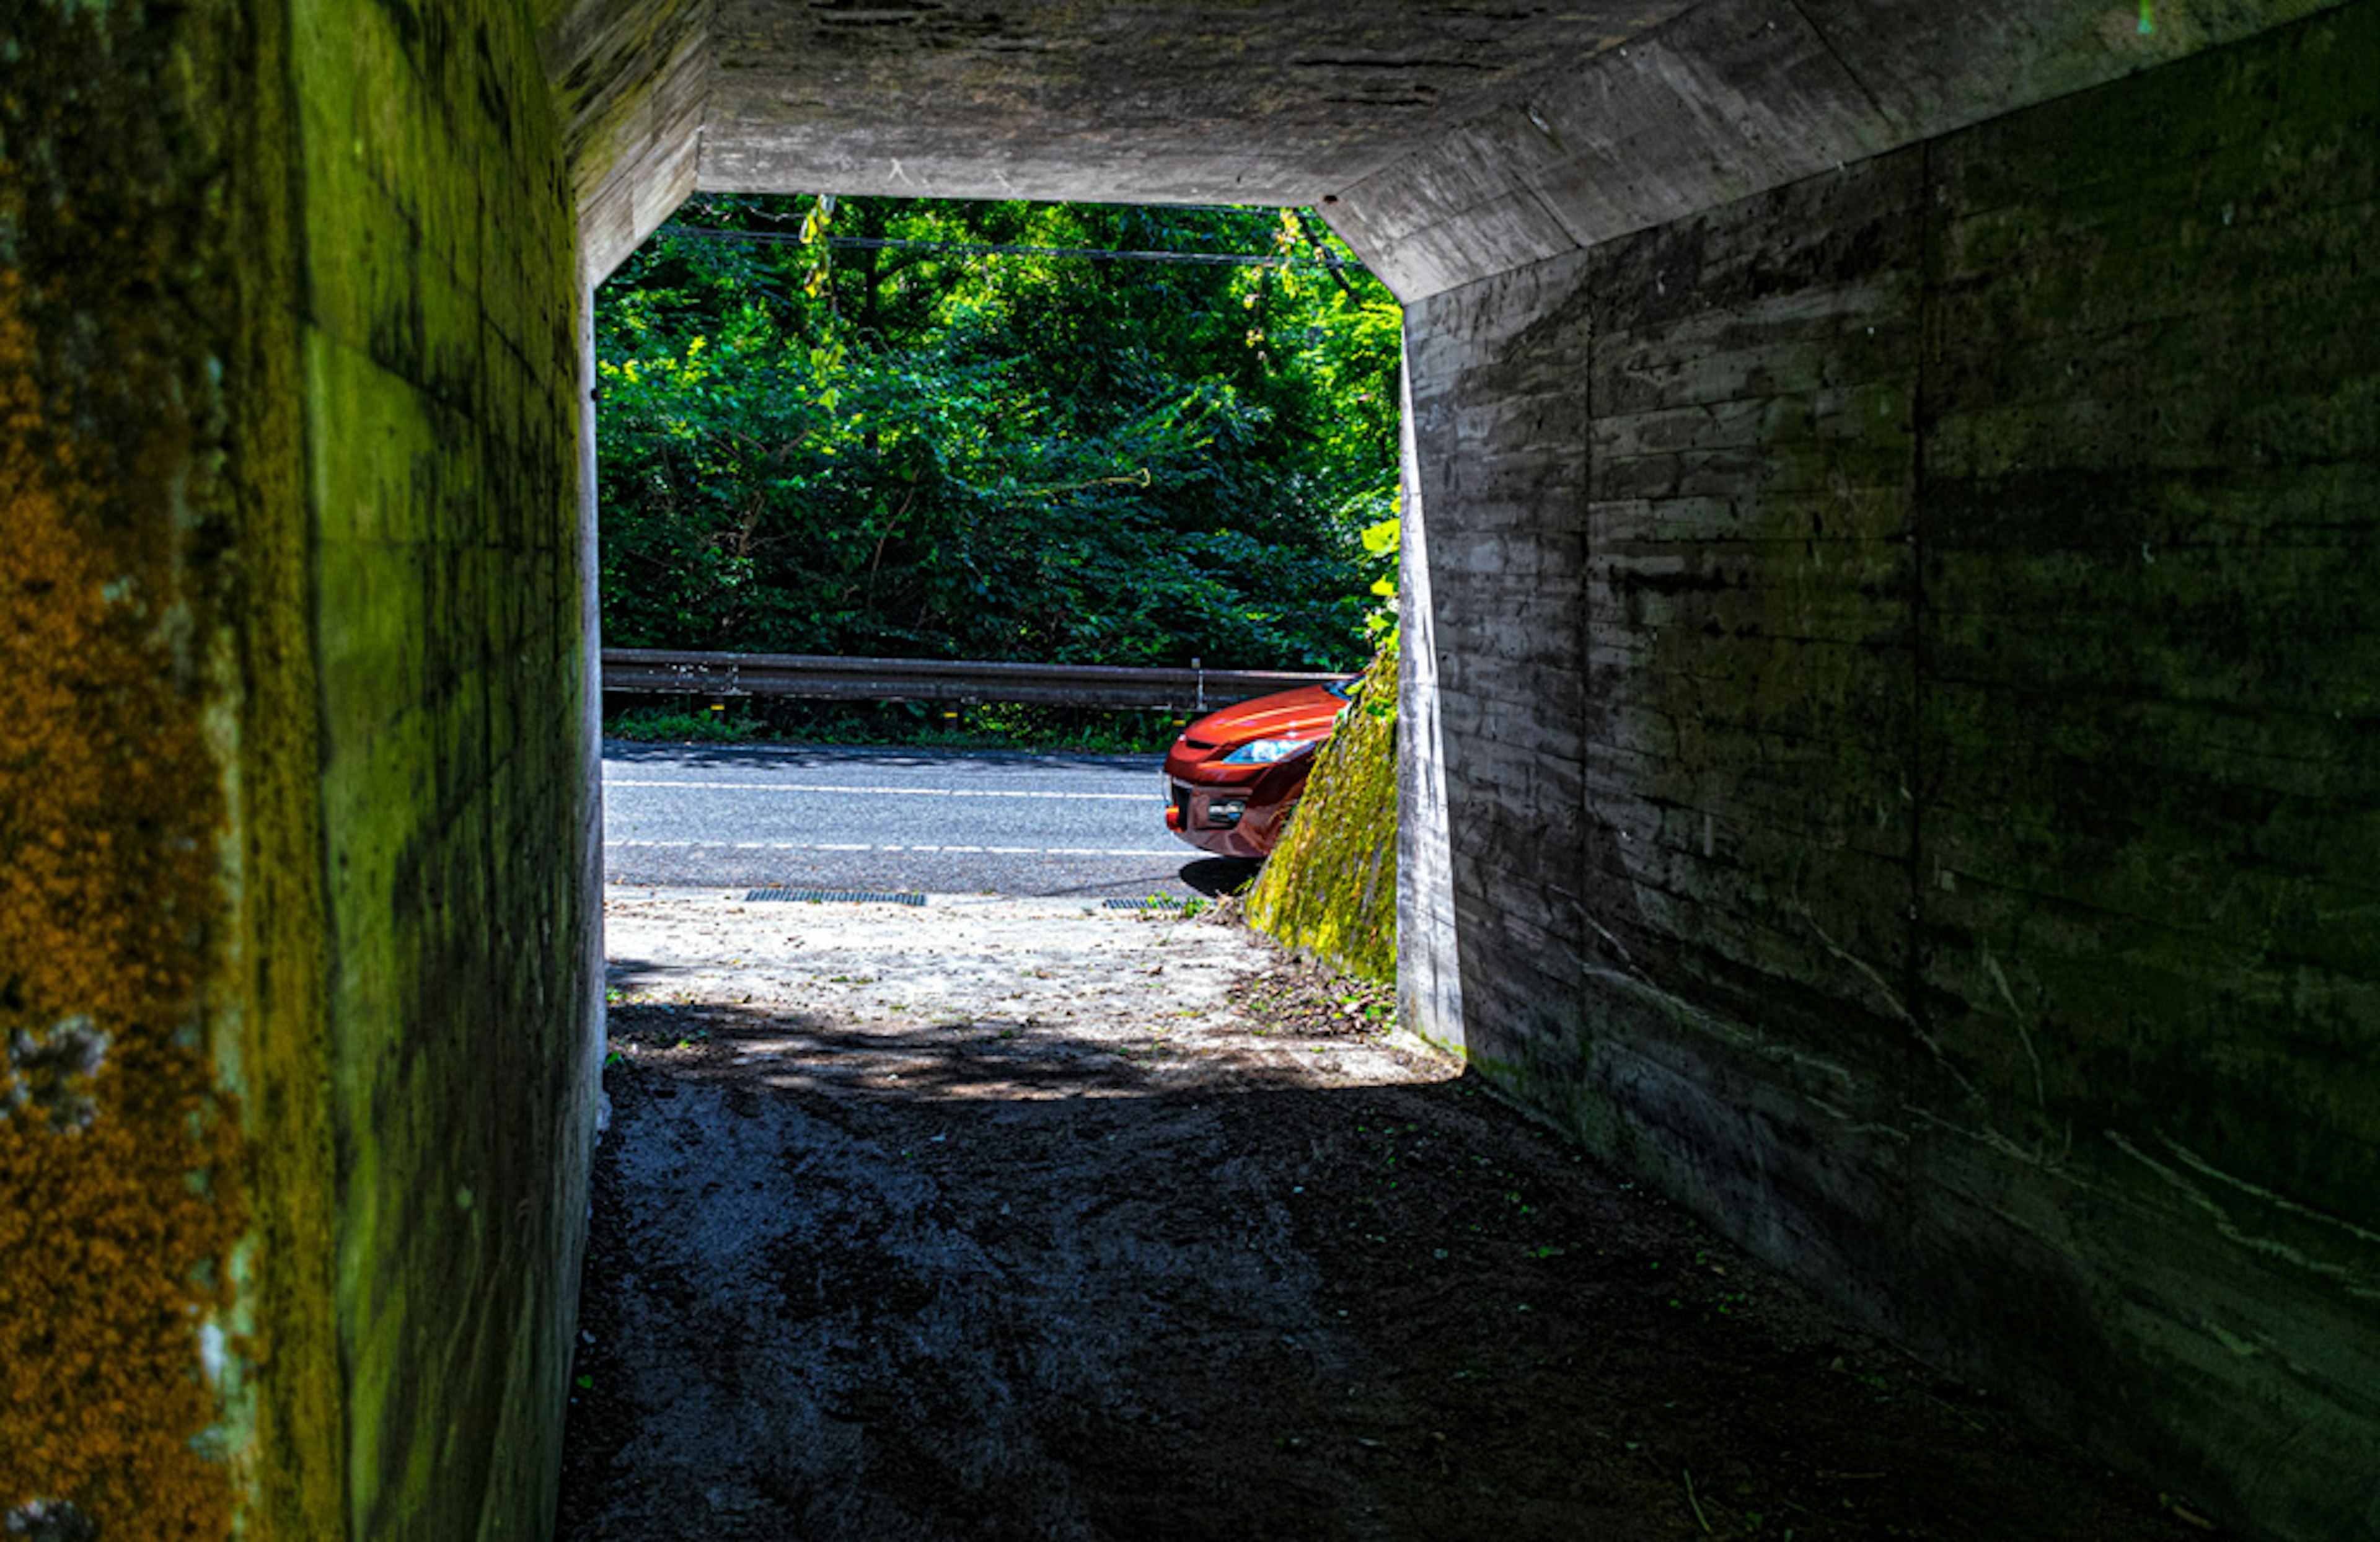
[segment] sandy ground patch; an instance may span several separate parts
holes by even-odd
[[[1336,1036],[1295,1045],[1257,1034],[1234,1005],[1234,989],[1277,964],[1276,949],[1258,936],[1205,912],[1122,911],[1080,902],[934,895],[926,905],[750,902],[726,891],[613,890],[606,910],[610,998],[615,1006],[700,1003],[801,1008],[880,1035],[938,1024],[1035,1035],[1074,1058],[1102,1051],[1137,1060],[1159,1078],[1205,1058],[1205,1075],[1246,1075],[1291,1065],[1325,1079],[1383,1082],[1452,1076],[1459,1067],[1375,1036]],[[1031,1041],[1011,1051],[1031,1056]]]

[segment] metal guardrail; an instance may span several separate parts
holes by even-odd
[[[602,687],[606,692],[701,696],[770,696],[848,700],[908,700],[964,704],[1025,704],[1201,712],[1296,686],[1350,681],[1350,674],[1224,670],[1132,667],[797,655],[742,654],[643,650],[603,650]]]

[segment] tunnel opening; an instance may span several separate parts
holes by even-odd
[[[697,195],[597,290],[594,310],[599,553],[606,658],[607,867],[614,881],[843,892],[1034,892],[1183,901],[1244,881],[1296,797],[1294,765],[1218,814],[1198,802],[1200,845],[1247,832],[1220,857],[1172,839],[1157,758],[1206,710],[1355,672],[1391,622],[1398,466],[1399,307],[1313,212],[1285,209]],[[663,661],[715,655],[674,698]],[[1327,735],[1328,702],[1293,732]],[[1265,743],[1299,759],[1300,740]]]

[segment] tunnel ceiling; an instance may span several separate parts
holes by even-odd
[[[690,192],[710,190],[1317,204],[1407,299],[1684,214],[2325,8],[2308,0],[1974,0],[1955,8],[1929,0],[1589,0],[1547,5],[1364,0],[533,0],[568,144],[590,269],[605,273]]]
[[[710,188],[759,189],[778,187],[787,167],[853,191],[904,193],[926,188],[982,197],[1111,198],[1126,187],[1135,198],[1313,203],[1424,142],[1428,135],[1507,101],[1548,58],[1619,45],[1682,6],[1682,0],[1593,0],[1559,10],[1468,1],[1424,6],[1364,3],[1002,5],[990,0],[865,7],[837,0],[730,0],[718,8],[699,178]]]

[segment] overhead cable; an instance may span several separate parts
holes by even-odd
[[[939,241],[908,238],[830,236],[823,239],[829,248],[850,249],[910,249],[964,255],[1010,255],[1214,265],[1256,266],[1293,269],[1335,270],[1364,267],[1359,261],[1337,259],[1289,258],[1270,254],[1129,250],[1107,249]],[[662,233],[697,239],[799,246],[808,245],[799,235],[771,231],[749,231],[668,224],[661,227]]]

